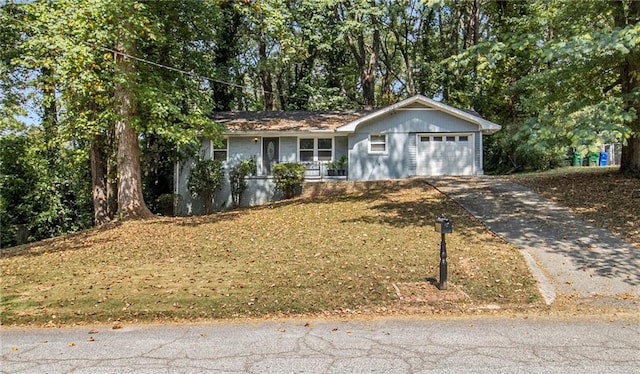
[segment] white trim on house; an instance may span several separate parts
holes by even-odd
[[[219,152],[220,153],[224,152],[226,155],[224,159],[220,159],[224,166],[228,161],[229,159],[229,145],[230,139],[226,136],[222,138],[226,146],[224,147],[226,148],[216,148],[214,145],[214,141],[212,140],[209,141],[210,145],[210,158],[215,161],[215,152]]]
[[[399,110],[418,109],[414,107],[408,107],[413,104],[418,103],[423,105],[428,108],[436,109],[473,124],[477,125],[480,131],[487,134],[493,133],[501,129],[501,126],[490,121],[434,100],[428,98],[422,95],[417,95],[389,106],[365,116],[337,128],[335,132],[351,133],[356,131],[359,125]]]
[[[368,135],[368,153],[375,155],[384,155],[388,154],[389,150],[389,141],[387,133],[372,133]],[[384,150],[374,150],[373,147],[375,145],[384,145]],[[373,141],[371,137],[384,137],[384,141]]]
[[[333,136],[335,132],[334,130],[312,130],[306,131],[272,130],[266,130],[262,131],[256,130],[250,131],[224,131],[224,136],[229,137],[277,137],[288,136],[292,137],[299,136],[319,135],[325,134]]]
[[[299,136],[297,139],[297,162],[327,162],[335,160],[335,138],[332,133],[325,136],[316,134],[303,136]],[[313,148],[309,149],[307,148],[303,149],[308,152],[310,151],[313,153],[312,160],[302,160],[301,153],[304,150],[300,147],[301,141],[306,139],[313,140]],[[331,142],[331,148],[319,148],[319,139],[329,139]],[[328,160],[320,160],[319,152],[331,152],[330,156]]]
[[[475,175],[477,171],[475,163],[475,134],[464,132],[439,132],[435,133],[420,133],[416,134],[416,175]],[[446,158],[441,156],[446,154]]]

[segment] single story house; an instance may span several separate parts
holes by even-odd
[[[344,180],[361,181],[400,179],[416,176],[451,175],[483,175],[483,135],[501,130],[499,125],[484,119],[474,112],[457,109],[421,95],[417,95],[377,111],[319,112],[222,112],[213,114],[213,119],[225,127],[223,146],[217,146],[208,139],[203,139],[199,157],[219,159],[229,168],[243,160],[253,158],[257,165],[256,175],[248,177],[249,186],[242,199],[242,206],[260,205],[277,198],[270,175],[273,164],[295,162],[307,166],[306,179],[310,181]],[[181,196],[175,213],[182,215],[199,213],[202,204],[191,196],[187,188],[188,176],[196,160],[189,160],[175,164],[175,193]],[[230,187],[228,181],[214,200],[215,207],[219,210],[231,205]],[[333,176],[327,166],[341,158],[346,161],[344,175]]]

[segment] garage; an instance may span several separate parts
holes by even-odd
[[[417,176],[450,175],[483,175],[483,137],[500,130],[500,125],[484,119],[472,109],[462,110],[418,95],[363,116],[337,128],[335,132],[347,138],[348,180],[356,181],[402,179]]]
[[[471,175],[475,174],[474,165],[474,144],[473,133],[435,133],[431,134],[418,134],[416,144],[416,175]]]

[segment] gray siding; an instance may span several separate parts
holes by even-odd
[[[475,132],[479,130],[477,125],[473,124],[439,111],[433,110],[401,110],[387,115],[378,119],[374,122],[361,124],[357,131],[370,133],[383,132],[402,132],[407,133],[411,132],[420,133],[453,132]]]
[[[417,163],[417,147],[416,149],[417,133],[409,133],[408,144],[408,175],[411,176],[416,175]]]
[[[437,110],[417,110],[413,109],[391,112],[368,123],[362,123],[353,134],[336,133],[334,139],[334,161],[345,155],[349,156],[348,173],[348,180],[376,180],[403,179],[415,175],[418,166],[417,151],[417,134],[426,133],[472,133],[474,141],[474,169],[476,174],[483,174],[483,138],[478,126]],[[246,206],[260,205],[281,198],[274,191],[273,179],[262,176],[262,138],[254,142],[255,136],[229,137],[227,170],[242,161],[254,157],[258,167],[258,176],[247,178],[248,188],[242,199],[241,205]],[[200,214],[203,204],[199,199],[191,196],[187,189],[188,176],[195,161],[189,160],[176,165],[175,192],[181,196],[176,207],[176,213],[180,215]],[[298,162],[298,136],[282,136],[279,142],[279,162]],[[227,173],[223,187],[214,200],[214,209],[219,210],[230,208],[232,204],[229,182]],[[369,153],[369,134],[383,134],[387,135],[387,152],[383,154]],[[203,138],[199,156],[206,159],[211,158],[211,142]],[[310,134],[310,136],[321,136],[321,134]]]
[[[349,141],[347,136],[336,136],[334,142],[334,148],[335,152],[334,155],[334,159],[336,160],[340,159],[343,155],[348,155],[349,145],[348,141]]]
[[[349,180],[374,180],[401,179],[409,177],[409,163],[407,155],[407,149],[409,145],[409,133],[387,133],[387,154],[369,154],[369,132],[359,132],[349,136],[349,157],[350,161],[349,166]]]
[[[259,141],[255,142],[253,137],[231,137],[228,141],[228,164],[230,167],[236,165],[241,161],[250,159],[251,157],[255,157],[259,165],[261,160],[261,145]]]
[[[298,137],[280,137],[280,157],[279,162],[284,163],[297,162],[298,158]]]
[[[482,150],[477,139],[481,137],[478,126],[442,112],[434,110],[403,110],[393,112],[372,122],[361,124],[355,133],[349,135],[349,180],[373,180],[402,179],[415,175],[417,166],[416,155],[416,133],[473,133],[475,139],[475,171],[481,171],[481,154]],[[382,154],[369,153],[369,134],[375,134],[382,133],[387,135],[387,154]]]

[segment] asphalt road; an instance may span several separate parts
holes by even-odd
[[[54,329],[27,329],[1,328],[1,373],[323,373],[602,373],[627,373],[640,371],[640,317],[634,316],[618,319],[577,317],[564,320],[522,317],[502,318],[486,317],[443,319],[380,319],[361,321],[300,320],[160,326],[126,326],[115,330],[108,326],[101,326]]]

